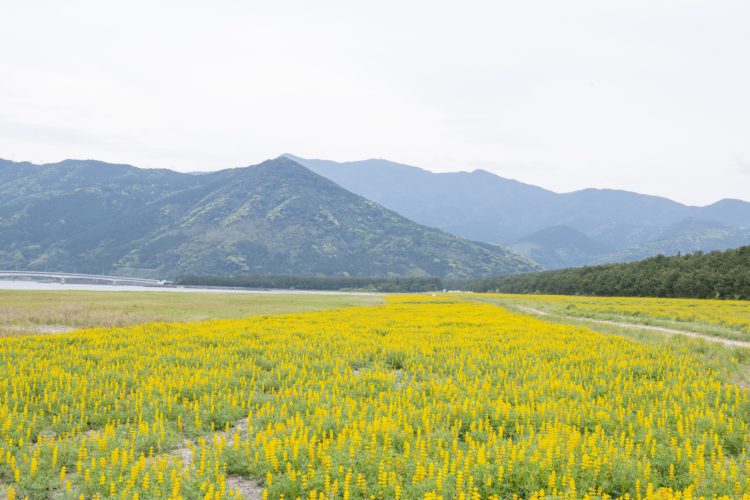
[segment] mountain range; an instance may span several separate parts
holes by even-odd
[[[332,180],[344,188],[374,201],[419,223],[476,241],[507,246],[530,257],[549,269],[590,264],[636,260],[656,254],[672,255],[697,251],[719,250],[750,244],[750,203],[741,200],[725,199],[704,207],[689,206],[665,198],[612,189],[588,189],[567,193],[558,193],[480,170],[468,172],[435,173],[420,168],[379,159],[340,163],[327,160],[307,159],[286,155],[317,173]]]
[[[0,160],[0,269],[48,270],[170,278],[180,274],[262,274],[471,277],[539,270],[539,266],[528,259],[496,245],[470,241],[415,222],[347,190],[283,156],[251,167],[230,169],[199,175],[105,163],[91,160],[67,160],[56,164],[38,165]]]
[[[170,278],[180,274],[296,274],[301,275],[478,277],[593,264],[637,260],[657,254],[665,255],[732,248],[750,243],[750,203],[738,200],[723,200],[705,207],[689,206],[664,198],[617,190],[591,189],[562,194],[483,171],[440,173],[378,159],[343,163],[284,155],[254,166],[203,173],[182,173],[161,169],[146,169],[91,160],[71,160],[43,165],[0,160],[0,269],[57,270]]]

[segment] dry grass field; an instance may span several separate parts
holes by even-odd
[[[272,314],[299,312],[359,305],[370,305],[382,302],[382,297],[377,295],[333,294],[191,293],[163,292],[31,291],[0,290],[0,335],[65,332],[71,329],[92,327],[127,326],[153,322],[179,322],[235,318]]]

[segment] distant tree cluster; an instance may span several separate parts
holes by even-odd
[[[750,300],[750,245],[736,249],[706,253],[700,252],[672,257],[658,256],[631,263],[575,268],[469,281],[464,284],[464,289],[480,292],[522,293],[615,296],[639,296]]]
[[[175,280],[175,284],[187,286],[206,286],[250,288],[296,289],[311,290],[356,290],[380,292],[417,292],[434,291],[442,289],[442,282],[440,278],[434,277],[405,277],[389,278],[367,277],[325,276],[256,275],[214,276],[206,275],[182,275]]]

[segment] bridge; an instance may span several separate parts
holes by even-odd
[[[169,282],[162,280],[128,277],[72,273],[50,272],[22,271],[4,271],[0,270],[0,279],[36,281],[53,281],[61,283],[100,284],[119,285],[142,286],[147,286],[158,287],[168,285]]]

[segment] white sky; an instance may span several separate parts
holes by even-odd
[[[285,153],[343,161],[379,157],[441,171],[481,168],[558,191],[595,187],[611,187],[667,196],[691,204],[706,204],[728,196],[750,200],[750,4],[747,0],[391,1],[99,1],[7,0],[0,3],[0,158],[40,162],[82,157],[186,171],[248,165]]]

